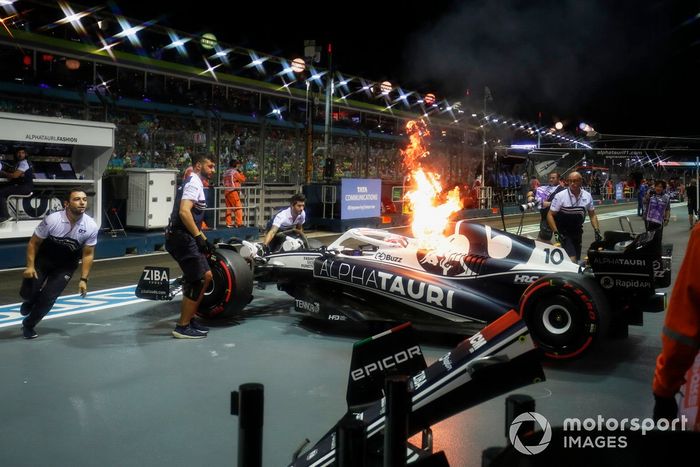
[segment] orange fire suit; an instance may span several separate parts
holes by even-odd
[[[245,175],[240,171],[235,168],[228,168],[225,172],[223,178],[225,188],[226,216],[226,225],[231,227],[232,223],[231,215],[233,210],[236,219],[235,226],[239,227],[243,225],[243,213],[239,190],[241,186],[241,183],[246,181]]]
[[[700,224],[691,231],[684,259],[678,274],[667,310],[662,335],[662,351],[657,360],[652,390],[656,396],[670,398],[677,393],[684,382],[684,377],[687,371],[691,367],[700,348]]]

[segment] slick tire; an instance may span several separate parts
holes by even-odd
[[[594,280],[574,273],[562,273],[555,276],[546,276],[529,286],[521,297],[519,306],[520,314],[528,326],[533,339],[545,356],[552,359],[561,360],[573,359],[581,356],[597,342],[607,335],[610,323],[610,316],[606,298]]]
[[[253,273],[248,263],[233,249],[218,248],[210,257],[209,262],[213,278],[212,282],[205,293],[197,313],[201,317],[208,319],[217,319],[228,318],[241,312],[252,300],[253,280]]]

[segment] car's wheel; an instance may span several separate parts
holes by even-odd
[[[555,359],[569,359],[579,357],[597,341],[607,334],[610,318],[605,297],[594,280],[572,273],[561,273],[554,276],[545,276],[528,287],[521,298],[519,308],[521,316],[527,324],[534,341],[547,357]]]
[[[252,300],[253,276],[250,266],[237,252],[231,249],[218,248],[210,258],[209,263],[213,277],[212,282],[205,293],[198,311],[198,315],[211,319],[226,318],[240,312]]]

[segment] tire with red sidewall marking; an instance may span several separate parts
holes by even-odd
[[[610,315],[606,298],[594,280],[574,273],[560,273],[556,275],[545,276],[529,286],[520,298],[519,311],[521,316],[527,324],[533,339],[544,354],[549,358],[560,360],[571,359],[579,357],[599,340],[607,334],[610,322]]]
[[[217,319],[230,317],[242,311],[252,298],[253,280],[253,273],[248,263],[233,249],[218,247],[208,260],[212,272],[213,280],[205,293],[197,313],[199,316],[209,319]]]

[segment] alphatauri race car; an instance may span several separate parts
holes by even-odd
[[[626,335],[628,324],[642,325],[642,312],[663,312],[665,295],[655,290],[670,285],[670,251],[663,255],[659,238],[652,232],[637,235],[622,231],[605,232],[604,240],[593,243],[588,251],[588,262],[582,265],[572,262],[563,249],[476,223],[460,221],[455,224],[454,232],[439,245],[426,247],[413,238],[374,229],[358,228],[349,230],[328,246],[309,245],[306,239],[283,234],[274,252],[262,254],[259,245],[234,239],[218,245],[210,260],[214,279],[201,304],[199,314],[206,318],[228,317],[240,313],[252,299],[254,280],[261,286],[273,284],[294,298],[294,310],[308,317],[333,322],[365,321],[412,322],[415,328],[472,334],[514,308],[525,321],[538,347],[550,358],[565,359],[579,356],[598,339],[611,331],[618,335]],[[137,296],[149,299],[171,299],[179,290],[177,281],[168,283],[168,273],[156,268],[146,267],[137,288]]]

